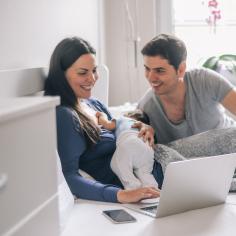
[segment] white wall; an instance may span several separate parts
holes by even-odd
[[[0,0],[0,70],[6,69],[23,68],[43,66],[47,66],[53,49],[60,40],[67,36],[80,36],[90,41],[93,46],[97,49],[99,48],[98,23],[98,16],[99,0],[15,0]]]
[[[173,16],[174,12],[173,7],[173,0],[156,0],[156,18],[157,26],[156,24],[157,34],[164,33],[170,34],[174,32],[173,26],[174,28],[173,21]]]
[[[128,102],[136,102],[142,96],[149,86],[144,76],[143,65],[143,59],[140,52],[144,44],[156,35],[156,0],[105,0],[104,3],[105,25],[105,39],[106,53],[105,62],[108,66],[110,71],[110,79],[109,102],[110,105],[119,105]],[[136,42],[136,49],[137,55],[135,58],[135,40]]]

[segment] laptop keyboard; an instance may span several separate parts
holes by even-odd
[[[159,205],[151,205],[153,206],[144,207],[140,208],[141,210],[146,211],[153,214],[156,214],[158,206]]]

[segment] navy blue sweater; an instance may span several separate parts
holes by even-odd
[[[115,134],[109,130],[102,129],[100,135],[101,140],[96,144],[89,146],[86,137],[81,130],[75,112],[70,108],[63,106],[58,106],[56,110],[57,124],[57,133],[58,151],[61,161],[63,173],[72,193],[77,197],[84,199],[101,201],[112,202],[117,202],[117,192],[122,186],[115,174],[111,171],[110,164],[111,158],[116,148],[116,144]],[[89,99],[85,102],[95,110],[105,112],[110,120],[112,118],[105,106],[95,99]],[[95,180],[86,179],[78,173],[78,169],[82,169],[94,178]]]

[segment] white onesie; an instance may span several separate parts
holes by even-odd
[[[113,155],[111,162],[111,167],[113,171],[119,178],[123,185],[125,189],[135,189],[141,187],[153,187],[158,188],[158,184],[152,174],[154,159],[154,152],[152,148],[140,138],[138,136],[138,130],[131,127],[135,121],[126,117],[122,117],[116,120],[116,135],[117,139],[116,144],[116,150]]]

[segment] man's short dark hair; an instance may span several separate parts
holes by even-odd
[[[168,60],[169,64],[173,66],[176,70],[178,69],[181,62],[185,61],[187,57],[187,52],[186,47],[183,41],[176,37],[171,35],[163,34],[161,34],[155,37],[145,45],[141,51],[141,53],[145,56],[159,56],[163,58]]]

